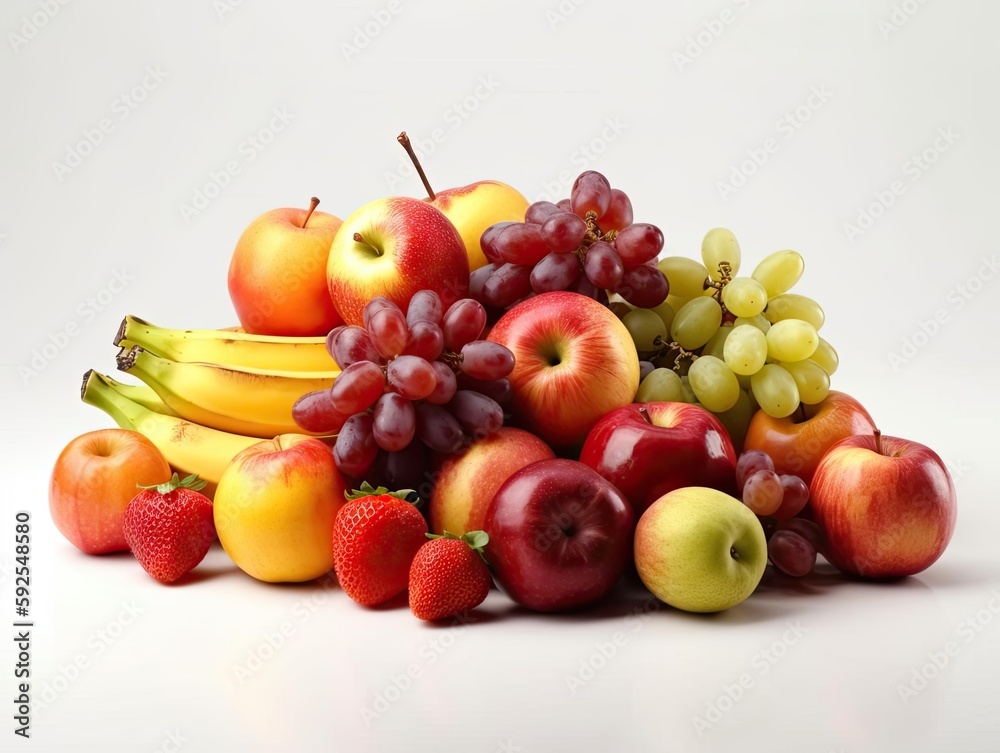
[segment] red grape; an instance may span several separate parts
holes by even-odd
[[[640,265],[626,271],[621,282],[615,290],[624,300],[636,307],[643,308],[653,308],[661,304],[666,298],[669,291],[669,286],[666,278],[654,263]]]
[[[602,289],[613,289],[620,283],[624,274],[624,265],[615,248],[603,241],[597,241],[588,248],[584,260],[584,270],[588,278],[595,287]]]
[[[363,326],[368,329],[371,318],[379,311],[386,308],[394,309],[401,312],[398,306],[388,299],[382,296],[377,296],[369,301],[365,306],[363,310]]]
[[[532,266],[549,253],[549,248],[543,240],[540,226],[520,223],[516,223],[506,227],[493,243],[494,248],[503,260],[512,264]]]
[[[598,218],[607,211],[611,201],[611,187],[605,176],[595,171],[586,171],[577,177],[573,185],[570,199],[573,212],[584,218],[588,212],[594,212]]]
[[[443,362],[439,361],[435,361],[431,365],[435,372],[437,379],[437,383],[433,392],[425,398],[430,403],[437,405],[443,405],[449,402],[454,395],[457,389],[457,378],[450,366]]]
[[[774,471],[775,467],[772,460],[768,454],[760,450],[747,450],[740,455],[736,467],[736,477],[738,489],[742,489],[748,477],[761,470],[767,470]]]
[[[408,305],[406,315],[406,323],[411,328],[418,322],[429,322],[440,325],[443,315],[443,306],[440,296],[432,290],[421,290],[413,295]]]
[[[479,380],[469,376],[463,373],[458,375],[458,386],[462,389],[471,390],[485,395],[491,398],[501,405],[506,404],[512,396],[513,389],[509,380],[505,378],[487,381]]]
[[[465,442],[465,437],[460,425],[454,416],[442,407],[425,402],[416,405],[416,433],[423,443],[436,452],[450,454],[459,450]]]
[[[383,361],[373,344],[369,335],[364,328],[354,325],[335,329],[336,335],[332,342],[331,354],[340,368],[345,369],[355,363],[369,361],[381,364]]]
[[[349,416],[367,410],[378,398],[383,393],[386,381],[385,375],[378,365],[370,361],[359,361],[346,368],[336,379],[330,393],[334,409],[343,414]]]
[[[452,305],[445,314],[442,326],[446,348],[456,353],[467,343],[478,339],[482,333],[486,323],[487,315],[485,310],[479,302],[472,299],[461,299]]]
[[[572,212],[572,203],[570,199],[563,199],[557,202],[556,201],[556,206],[559,211]]]
[[[343,474],[361,479],[371,466],[378,452],[378,448],[373,435],[373,419],[371,413],[359,413],[350,417],[345,423],[338,436],[334,446],[333,453],[336,465]]]
[[[348,417],[334,408],[331,398],[330,389],[323,389],[308,393],[298,399],[292,407],[292,417],[296,424],[306,432],[321,434],[336,434],[341,428]]]
[[[508,263],[500,266],[492,273],[484,285],[482,293],[483,300],[491,305],[501,308],[507,308],[532,291],[531,287],[530,278],[532,267]]]
[[[373,414],[373,435],[378,446],[383,450],[391,452],[400,451],[410,444],[414,436],[415,430],[415,410],[411,401],[395,393],[387,393],[382,395],[376,403]]]
[[[422,400],[432,393],[437,383],[436,373],[430,362],[420,357],[409,355],[402,355],[390,362],[387,371],[387,380],[392,389],[409,400]]]
[[[781,507],[772,515],[779,520],[785,520],[793,517],[803,510],[810,498],[810,492],[808,487],[802,479],[793,475],[783,474],[779,477],[783,487],[783,497]]]
[[[384,307],[380,309],[371,316],[367,326],[372,342],[379,354],[388,359],[396,356],[402,353],[407,344],[408,330],[406,319],[402,312],[397,308]]]
[[[742,496],[743,502],[758,516],[770,516],[779,509],[782,500],[783,488],[779,477],[774,471],[766,470],[759,470],[747,478],[743,487]]]
[[[664,245],[663,233],[654,225],[646,223],[639,223],[631,225],[618,233],[615,239],[615,247],[621,257],[626,269],[632,269],[657,257]]]
[[[793,577],[801,577],[810,573],[815,565],[817,552],[815,547],[807,540],[795,532],[788,530],[777,530],[768,541],[768,555],[773,565],[782,572]]]
[[[479,436],[493,434],[503,425],[503,411],[499,404],[490,398],[480,393],[467,390],[458,390],[448,406],[449,410],[468,433],[474,436]]]
[[[572,212],[558,212],[549,216],[541,226],[540,232],[542,240],[546,244],[548,251],[555,253],[570,253],[579,248],[587,232],[587,226],[584,220]]]
[[[335,357],[334,350],[334,344],[338,336],[346,327],[346,325],[339,325],[330,330],[326,337],[325,345],[327,350],[331,357]]]
[[[476,269],[470,275],[469,292],[469,296],[477,300],[482,299],[482,291],[485,284],[491,274],[500,264],[489,263]]]
[[[493,263],[499,264],[503,261],[498,252],[495,246],[495,242],[504,229],[512,225],[519,224],[510,221],[493,224],[485,230],[480,238],[480,246],[487,260]]]
[[[611,230],[620,231],[632,224],[633,218],[633,210],[630,200],[622,190],[612,188],[608,210],[598,218],[597,223],[599,228],[606,233]]]
[[[525,223],[541,225],[551,215],[562,210],[550,201],[537,201],[529,206],[526,211],[525,218]]]
[[[550,253],[539,262],[531,271],[529,279],[532,289],[536,292],[541,293],[565,290],[576,280],[580,273],[581,269],[579,261],[574,254]]]
[[[429,361],[435,361],[441,354],[444,347],[444,336],[439,325],[430,321],[418,321],[410,327],[407,343],[403,353],[423,358]]]
[[[514,368],[514,355],[510,350],[501,344],[489,341],[479,340],[465,344],[461,352],[462,360],[460,365],[463,372],[477,379],[488,381],[507,377]]]

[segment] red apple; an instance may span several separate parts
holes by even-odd
[[[244,331],[255,334],[287,336],[324,336],[341,321],[330,298],[326,280],[326,266],[331,244],[342,221],[333,215],[314,211],[320,200],[313,198],[310,208],[285,208],[269,211],[253,221],[239,239],[229,267],[228,284],[231,298]]]
[[[831,391],[824,400],[814,405],[805,405],[787,418],[773,418],[760,409],[752,418],[744,443],[744,450],[761,450],[770,455],[779,474],[797,475],[809,484],[821,458],[835,444],[846,437],[874,433],[875,425],[867,411],[857,400],[841,392]]]
[[[487,511],[483,529],[490,535],[485,554],[499,584],[515,602],[532,610],[545,612],[572,609],[592,603],[604,597],[616,583],[631,558],[634,514],[625,497],[611,484],[591,469],[574,460],[551,459],[532,463],[513,474],[498,490]]]
[[[955,487],[942,460],[934,451],[916,442],[881,435],[874,434],[851,436],[837,443],[820,461],[810,486],[812,513],[826,535],[831,562],[846,573],[877,579],[907,576],[923,571],[940,557],[950,540],[955,526],[957,507]]]
[[[511,408],[516,423],[559,450],[577,450],[599,419],[608,412],[631,403],[638,387],[639,373],[637,352],[628,330],[610,310],[593,299],[572,292],[551,292],[528,299],[508,311],[491,330],[489,339],[504,345],[515,354],[515,367],[509,377],[513,392]]]
[[[86,433],[74,439],[63,449],[54,466],[49,487],[49,509],[56,527],[71,543],[87,554],[100,554],[129,550],[122,528],[124,510],[138,492],[137,484],[147,486],[164,483],[172,477],[172,471],[161,453],[151,441],[138,432],[121,429],[106,429]]]
[[[616,486],[632,504],[637,518],[655,501],[670,491],[684,487],[710,487],[729,494],[736,493],[735,476],[736,457],[729,435],[717,417],[703,408],[691,404],[671,402],[632,403],[608,413],[592,429],[584,444],[580,460]]]
[[[364,306],[373,298],[383,295],[405,311],[412,295],[424,288],[438,292],[446,309],[453,302],[468,295],[469,263],[461,236],[448,219],[437,209],[426,202],[406,197],[394,197],[374,201],[357,210],[344,221],[329,250],[327,277],[330,295],[339,314],[347,324],[361,325]]]
[[[429,515],[432,532],[440,534],[446,531],[459,536],[467,532],[483,529],[486,512],[497,490],[513,473],[534,462],[555,457],[552,450],[539,439],[526,431],[510,427],[502,427],[495,433],[473,443],[464,452],[445,458],[438,471],[429,503]]]

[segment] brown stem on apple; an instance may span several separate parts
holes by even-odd
[[[881,438],[881,431],[876,428],[874,432],[875,443],[875,447],[877,454],[884,455]]]
[[[654,424],[645,406],[641,406],[639,410],[640,414],[647,423]]]
[[[731,557],[735,560],[741,559],[738,551],[731,547],[730,554]]]
[[[374,251],[377,256],[382,256],[382,251],[364,239],[364,238],[359,232],[355,232],[352,237],[355,242],[362,244],[368,247]]]
[[[417,172],[429,197],[432,201],[436,198],[436,194],[431,187],[423,169],[409,139],[405,131],[403,131],[397,136],[397,140],[403,147],[414,165]]]
[[[310,206],[304,219],[302,224],[302,228],[305,228],[307,224],[313,213],[321,201],[316,197],[312,197],[310,200]]]

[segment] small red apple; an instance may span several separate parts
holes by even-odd
[[[608,413],[592,429],[584,444],[580,460],[616,486],[630,501],[638,518],[653,502],[674,489],[693,486],[714,488],[729,494],[735,494],[735,453],[727,431],[716,416],[701,407],[685,403],[652,402],[631,404]]]
[[[524,301],[507,312],[490,331],[489,339],[504,345],[515,354],[515,368],[509,376],[513,392],[511,407],[515,422],[558,450],[576,450],[581,446],[589,431],[605,413],[631,403],[638,387],[639,371],[637,351],[627,329],[609,309],[591,298],[575,293],[562,291],[542,294]]]
[[[56,527],[71,543],[87,554],[99,554],[129,550],[122,527],[125,508],[139,492],[137,485],[147,486],[164,483],[173,476],[170,467],[157,447],[139,432],[121,429],[106,429],[86,433],[74,439],[63,449],[54,466],[49,487],[49,509]]]
[[[810,486],[812,514],[826,535],[831,562],[846,573],[877,579],[907,576],[923,571],[940,557],[950,540],[955,526],[957,507],[955,488],[945,465],[936,453],[919,443],[882,435],[876,430],[873,434],[852,436],[837,443],[820,461]]]
[[[591,469],[576,461],[564,459],[550,459],[535,462],[514,473],[499,489],[487,511],[484,527],[490,538],[485,553],[499,584],[514,601],[532,610],[546,612],[572,609],[595,602],[609,593],[631,560],[634,515],[628,501],[615,487]]]
[[[824,400],[814,405],[805,405],[787,418],[773,418],[760,409],[754,416],[746,435],[743,450],[761,450],[770,455],[779,474],[797,475],[809,484],[820,460],[833,445],[848,436],[870,434],[875,430],[875,425],[870,415],[858,401],[845,393],[831,391]]]
[[[326,266],[331,244],[342,222],[332,214],[314,211],[320,200],[313,198],[310,208],[283,208],[270,211],[256,218],[241,235],[234,252],[228,274],[229,292],[243,329],[247,333],[287,336],[324,336],[341,321],[330,298],[326,280]]]

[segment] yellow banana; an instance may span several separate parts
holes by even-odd
[[[212,428],[238,434],[268,438],[287,433],[306,433],[297,426],[292,417],[292,408],[295,402],[307,392],[331,388],[339,371],[311,372],[277,371],[223,366],[207,363],[180,363],[158,356],[126,340],[126,346],[118,355],[118,368],[139,378],[153,389],[166,405],[183,418]]]
[[[169,329],[156,326],[136,317],[125,316],[113,344],[121,346],[124,341],[130,341],[162,357],[179,362],[213,363],[227,366],[292,371],[329,371],[339,368],[326,350],[324,337],[287,337],[256,335],[227,330],[196,329],[192,330]]]
[[[99,375],[108,385],[112,389],[120,395],[154,412],[170,416],[179,417],[177,413],[164,403],[154,390],[145,384],[135,385],[125,384],[105,375]]]
[[[196,474],[208,483],[204,493],[211,498],[224,470],[235,455],[244,449],[261,441],[261,439],[219,431],[179,418],[158,413],[126,398],[112,387],[108,377],[91,370],[84,375],[81,393],[83,401],[108,413],[120,427],[137,431],[145,436],[160,450],[171,467],[181,475]]]

